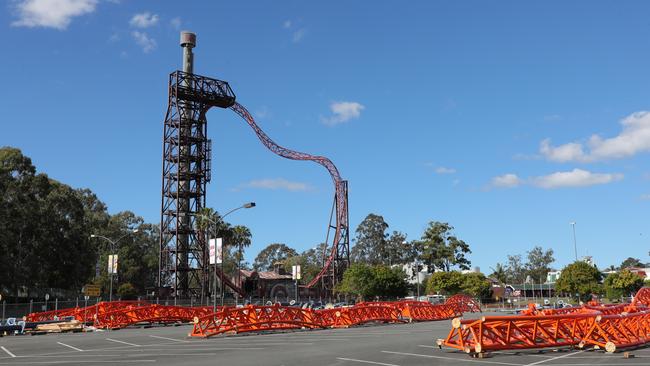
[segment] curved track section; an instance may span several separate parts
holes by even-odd
[[[581,348],[589,346],[611,353],[621,349],[643,345],[650,343],[650,311],[646,305],[650,302],[650,288],[642,288],[637,293],[631,304],[601,304],[593,302],[583,306],[558,309],[537,309],[533,303],[522,315],[482,317],[478,319],[468,319],[456,318],[452,320],[452,327],[446,339],[440,339],[437,343],[440,347],[445,346],[458,349],[468,353],[479,353],[502,350],[535,349],[553,347],[577,346]]]
[[[312,287],[324,277],[331,273],[335,277],[342,274],[349,261],[349,251],[347,239],[349,225],[348,220],[347,181],[342,179],[338,170],[331,160],[326,157],[320,156],[315,156],[305,153],[294,151],[283,147],[274,142],[256,123],[252,116],[245,107],[238,103],[234,103],[230,108],[244,119],[254,131],[257,136],[267,149],[284,158],[293,160],[312,161],[319,164],[327,169],[333,181],[335,188],[336,221],[335,232],[330,253],[323,267],[319,273],[306,287]]]

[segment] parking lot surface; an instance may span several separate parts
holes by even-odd
[[[71,333],[34,336],[10,336],[0,338],[0,365],[39,365],[54,364],[79,365],[134,364],[179,365],[292,365],[309,366],[332,365],[350,366],[359,365],[407,366],[416,365],[454,365],[561,366],[627,366],[650,365],[650,348],[632,350],[634,358],[624,359],[622,353],[606,354],[602,351],[561,349],[555,350],[492,353],[489,358],[480,359],[449,349],[439,349],[435,344],[436,339],[445,337],[450,327],[450,321],[377,325],[342,329],[312,330],[265,334],[245,334],[233,336],[221,336],[208,339],[190,338],[187,334],[192,330],[190,325],[144,328],[136,328],[88,333]],[[479,314],[468,314],[469,319]]]

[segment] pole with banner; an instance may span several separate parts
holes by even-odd
[[[213,312],[216,312],[216,288],[217,290],[216,283],[216,239],[209,239],[209,264],[214,265],[213,276],[213,284],[212,288],[213,288],[212,294],[213,302]]]
[[[292,268],[292,278],[294,279],[295,283],[295,297],[297,303],[299,299],[298,279],[299,281],[301,278],[301,266],[299,265],[293,265]]]
[[[113,282],[113,275],[117,273],[118,261],[118,255],[116,254],[111,254],[108,258],[108,273],[110,277],[109,303],[111,300],[112,302]]]
[[[222,308],[224,305],[224,298],[225,294],[224,281],[224,275],[223,252],[223,239],[221,238],[217,238],[216,241],[216,264],[221,264],[221,274],[220,278],[221,294],[221,302]]]

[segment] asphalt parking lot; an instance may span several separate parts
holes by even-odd
[[[246,334],[234,336],[223,336],[206,339],[191,338],[187,336],[191,329],[190,325],[146,328],[135,328],[82,334],[78,333],[53,334],[36,336],[10,336],[0,338],[0,365],[32,365],[55,364],[75,365],[132,364],[181,365],[294,365],[307,366],[338,365],[342,366],[365,365],[403,366],[412,365],[441,365],[578,366],[597,365],[617,366],[650,365],[650,348],[631,350],[636,358],[624,359],[622,353],[606,354],[602,351],[556,350],[493,353],[489,358],[483,359],[472,358],[466,354],[435,346],[434,339],[446,337],[451,321],[441,321],[406,324],[395,324],[368,326],[344,329],[313,330],[266,334]],[[471,313],[467,318],[479,316]]]

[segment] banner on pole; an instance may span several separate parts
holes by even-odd
[[[222,238],[217,238],[216,241],[216,263],[218,264],[222,264],[223,260],[223,243]]]
[[[211,264],[215,264],[216,256],[216,240],[214,239],[210,239],[209,242],[209,263]]]
[[[117,254],[111,255],[109,255],[108,260],[108,274],[117,274],[118,260],[118,256]]]
[[[301,278],[301,266],[299,265],[293,265],[292,268],[292,279],[295,280],[300,280]]]

